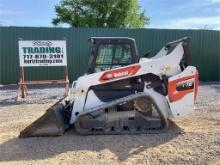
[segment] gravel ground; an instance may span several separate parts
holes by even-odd
[[[62,96],[64,92],[64,88],[36,89],[29,90],[30,96],[24,100],[14,103],[15,91],[15,87],[0,87],[0,164],[220,164],[220,84],[212,84],[204,84],[199,87],[199,94],[196,103],[196,111],[191,115],[180,120],[175,120],[167,132],[159,134],[137,135],[83,136],[79,136],[72,130],[68,131],[64,136],[49,138],[37,138],[17,139],[19,131],[43,114],[48,107]]]
[[[23,98],[25,99],[20,99],[17,101],[15,101],[16,97],[17,87],[18,89],[17,85],[11,85],[7,86],[0,86],[0,105],[8,105],[27,104],[43,104],[48,103],[55,102],[61,99],[64,95],[65,90],[64,87],[57,86],[53,86],[47,87],[49,86],[36,85],[28,86],[28,97]],[[18,93],[21,95],[21,92]]]

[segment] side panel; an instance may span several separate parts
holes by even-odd
[[[105,103],[101,101],[95,94],[93,90],[90,90],[88,93],[85,105],[85,109],[87,109],[97,106],[104,104]]]
[[[92,89],[97,97],[101,100],[101,101],[106,102],[121,98],[135,93],[136,92],[142,92],[144,87],[144,83],[142,81],[140,77],[131,77],[133,78],[129,78],[116,81],[102,84],[96,85],[91,87],[90,89]]]

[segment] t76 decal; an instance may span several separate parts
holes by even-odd
[[[183,77],[175,80],[170,81],[168,84],[168,95],[170,102],[174,102],[181,99],[182,98],[187,94],[192,92],[196,92],[194,94],[194,101],[195,99],[197,94],[198,86],[198,72],[196,71],[195,75]]]

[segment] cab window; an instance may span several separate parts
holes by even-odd
[[[126,44],[101,44],[98,49],[98,54],[96,60],[95,66],[95,70],[93,71],[98,72],[108,70],[124,66],[128,65],[132,63],[132,58],[131,49],[130,45]]]

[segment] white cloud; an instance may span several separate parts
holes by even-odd
[[[13,20],[9,19],[11,20],[7,19],[8,20],[3,19],[0,19],[0,26],[4,25],[5,26],[9,26],[14,24]]]
[[[220,0],[202,0],[204,1],[198,0],[194,0],[201,4],[208,3],[213,4],[217,3],[220,3]]]
[[[198,29],[206,27],[207,28],[213,29],[220,30],[220,16],[214,16],[210,17],[195,17],[187,18],[173,19],[169,21],[168,21],[167,25],[164,26],[164,28],[181,29]]]
[[[6,10],[0,9],[0,15],[5,15],[12,14],[16,14],[17,12],[10,10]]]
[[[211,2],[214,3],[220,2],[220,0],[206,0]]]
[[[23,13],[22,11],[15,9],[17,10],[7,9],[4,5],[0,4],[0,25],[8,26],[13,25],[14,25],[14,18],[15,18],[22,13]]]

